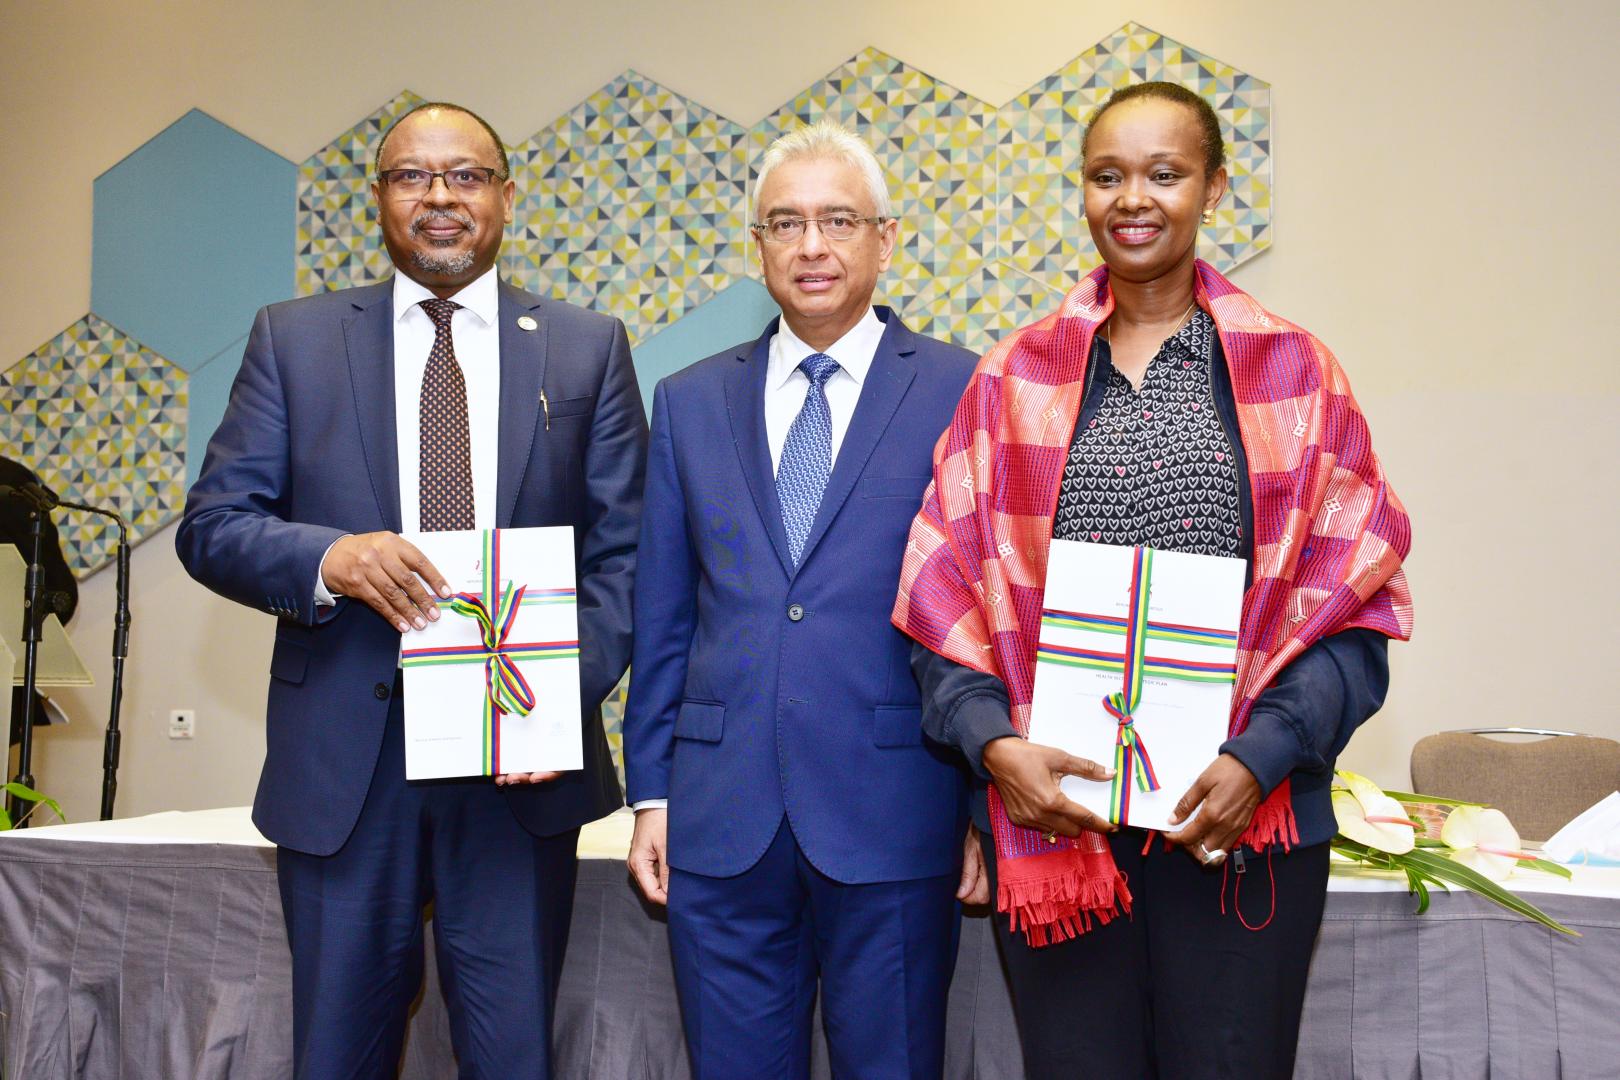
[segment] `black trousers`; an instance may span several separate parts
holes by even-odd
[[[1288,1080],[1292,1072],[1308,966],[1324,907],[1328,866],[1327,843],[1266,857],[1245,853],[1245,868],[1205,869],[1179,848],[1165,851],[1163,839],[1132,828],[1110,837],[1114,857],[1133,894],[1132,912],[1065,942],[1032,949],[1022,934],[1012,934],[1005,915],[993,915],[998,943],[1009,977],[1028,1080],[1115,1080],[1227,1078]],[[994,844],[987,834],[983,840],[995,896]]]

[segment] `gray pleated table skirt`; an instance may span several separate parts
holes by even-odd
[[[290,971],[271,849],[224,845],[89,843],[34,839],[0,843],[0,1006],[6,1079],[115,1078],[280,1080],[290,1074]],[[1405,893],[1333,891],[1313,961],[1295,1076],[1313,1078],[1488,1077],[1492,1080],[1582,1080],[1620,1076],[1620,899],[1544,894],[1535,901],[1585,936],[1568,940],[1468,896],[1437,895],[1429,913],[1418,917]],[[688,1077],[663,920],[637,898],[620,861],[582,860],[555,1032],[557,1075],[568,1080],[659,1080]],[[947,1077],[1016,1080],[1023,1075],[1009,1000],[987,918],[965,919],[951,998]],[[449,1030],[431,963],[410,1032],[403,1077],[427,1079],[454,1076]],[[815,1075],[828,1077],[826,1053],[817,1036]]]

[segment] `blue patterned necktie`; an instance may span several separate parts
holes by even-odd
[[[811,381],[804,403],[787,434],[777,471],[776,482],[792,563],[797,567],[831,472],[831,414],[824,387],[826,382],[839,368],[837,361],[822,352],[805,357],[798,366]]]

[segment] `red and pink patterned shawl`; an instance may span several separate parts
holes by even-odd
[[[1347,381],[1329,350],[1310,334],[1265,310],[1201,260],[1196,265],[1196,299],[1216,324],[1231,376],[1253,500],[1253,582],[1244,598],[1230,732],[1243,731],[1256,698],[1284,667],[1315,641],[1346,628],[1364,627],[1404,641],[1410,635],[1413,609],[1401,565],[1410,545],[1409,519],[1386,479]],[[935,450],[933,479],[911,531],[893,621],[905,633],[947,658],[1001,678],[1008,688],[1013,724],[1027,737],[1034,678],[1034,660],[1054,514],[1094,333],[1114,308],[1105,266],[1074,287],[1056,313],[1011,335],[985,355]],[[1037,832],[1012,825],[993,786],[988,800],[997,852],[998,906],[1034,945],[1066,939],[1130,906],[1130,895],[1102,836],[1090,833],[1051,845]],[[1241,842],[1257,849],[1298,840],[1286,779],[1260,806]]]

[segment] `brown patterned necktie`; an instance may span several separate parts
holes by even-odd
[[[455,357],[451,328],[453,314],[461,305],[442,299],[427,299],[420,303],[435,325],[435,336],[421,387],[419,411],[420,528],[423,532],[474,529],[474,485],[471,474],[469,427],[466,388],[463,373]]]

